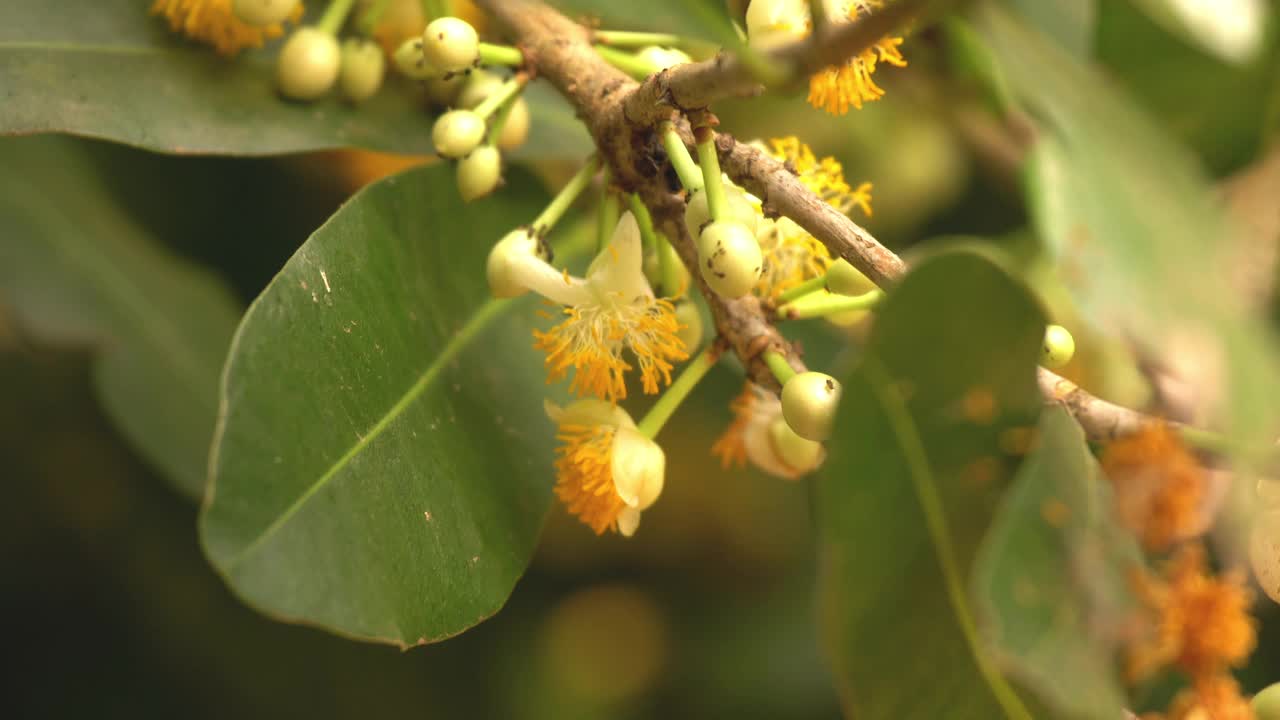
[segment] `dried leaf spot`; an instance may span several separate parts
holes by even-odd
[[[967,390],[962,399],[963,415],[968,421],[980,425],[990,425],[996,418],[998,406],[995,396],[991,389],[986,386],[976,386]]]

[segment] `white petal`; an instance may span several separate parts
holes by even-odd
[[[575,425],[600,425],[624,428],[635,428],[634,421],[624,409],[611,403],[594,398],[585,398],[574,402],[565,407],[561,407],[548,399],[544,399],[544,410],[550,419],[558,425],[570,424]]]
[[[587,272],[587,281],[600,300],[630,302],[639,297],[653,297],[653,292],[643,272],[642,242],[638,225],[633,215],[629,211],[621,216],[610,242],[592,263]]]
[[[665,455],[658,444],[631,428],[619,428],[614,438],[612,453],[612,472],[616,493],[627,505],[638,510],[644,510],[654,503],[663,489],[665,470]]]
[[[617,519],[619,532],[626,537],[630,537],[634,535],[640,523],[641,512],[631,507],[625,507],[620,512]]]

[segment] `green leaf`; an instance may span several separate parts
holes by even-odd
[[[1098,9],[1096,0],[1007,0],[1008,4],[1033,26],[1050,36],[1062,48],[1076,57],[1088,57],[1091,53]]]
[[[490,300],[483,269],[488,250],[503,234],[534,217],[548,199],[527,173],[512,172],[501,194],[470,204],[458,204],[451,167],[436,164],[389,178],[358,193],[304,244],[249,310],[237,333],[224,376],[221,416],[211,460],[211,486],[200,526],[206,553],[244,601],[280,619],[313,624],[352,637],[407,646],[444,639],[478,623],[501,608],[529,559],[551,497],[554,429],[541,410],[546,384],[529,336],[535,302]]]
[[[1127,580],[1128,573],[1142,564],[1142,554],[1134,537],[1115,522],[1110,487],[1086,443],[1081,429],[1064,409],[1053,406],[1042,415],[1034,451],[1026,458],[985,539],[976,563],[974,583],[977,610],[982,617],[986,637],[1006,672],[1036,692],[1062,718],[1119,718],[1127,703],[1114,656],[1124,621],[1134,607]]]
[[[1145,12],[1150,18],[1204,51],[1228,62],[1244,64],[1255,58],[1263,45],[1268,16],[1268,0],[1216,0],[1212,3],[1205,3],[1194,0],[1134,0],[1134,4]]]
[[[168,254],[118,207],[80,147],[60,137],[0,140],[0,210],[5,236],[0,243],[0,300],[12,307],[25,330],[46,342],[90,346],[97,355],[93,368],[94,387],[108,414],[140,453],[193,500],[203,495],[209,445],[216,417],[218,376],[239,314],[238,304],[222,283],[204,271]]]
[[[978,637],[967,594],[967,582],[977,549],[1016,462],[1015,451],[1035,423],[1042,403],[1035,384],[1035,370],[1045,319],[1028,290],[986,259],[966,252],[936,256],[921,263],[884,302],[860,366],[844,380],[844,394],[828,461],[813,492],[820,533],[819,603],[828,651],[848,714],[863,719],[1030,717],[998,672]]]
[[[612,2],[605,0],[550,0],[550,4],[571,18],[589,18],[600,21],[601,29],[655,32],[675,32],[687,37],[719,42],[731,46],[737,45],[738,40],[724,2],[720,0],[647,0],[643,2]]]
[[[1275,332],[1236,299],[1234,282],[1226,271],[1232,230],[1192,157],[1096,72],[1063,53],[1044,38],[989,4],[977,9],[977,27],[1001,63],[1005,78],[1039,126],[1040,137],[1029,159],[1026,192],[1036,228],[1057,255],[1067,283],[1073,287],[1086,315],[1122,331],[1158,354],[1179,335],[1217,340],[1222,351],[1222,379],[1198,379],[1205,386],[1220,382],[1227,400],[1223,425],[1245,446],[1264,447],[1273,442],[1280,419],[1275,405],[1277,360]]]
[[[274,57],[281,41],[272,41],[265,50],[247,50],[233,60],[218,56],[211,47],[190,42],[170,32],[163,18],[147,14],[149,3],[138,0],[65,0],[55,3],[0,3],[0,117],[0,134],[65,133],[114,141],[160,152],[186,154],[267,155],[346,147],[358,147],[403,154],[430,154],[432,119],[413,84],[390,72],[385,87],[371,100],[355,108],[333,95],[315,104],[286,102],[274,91]],[[590,149],[589,137],[566,103],[544,83],[536,83],[526,94],[532,116],[530,140],[511,155],[522,160],[579,157]]]

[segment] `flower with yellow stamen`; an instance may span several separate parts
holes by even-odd
[[[902,37],[886,36],[870,47],[839,65],[827,67],[814,74],[810,79],[809,103],[831,114],[842,115],[847,113],[850,107],[861,109],[863,103],[877,100],[884,95],[884,90],[875,83],[873,78],[878,62],[900,67],[908,65],[898,47],[904,42]],[[882,4],[880,0],[825,0],[827,16],[833,23],[856,22],[859,16]]]
[[[631,418],[622,408],[600,400],[584,399],[562,408],[547,401],[546,413],[558,426],[558,438],[562,444],[557,450],[555,492],[570,512],[599,535],[609,529],[630,537],[637,530],[641,513],[655,502],[664,487],[665,455],[658,444],[640,432]]]
[[[172,31],[180,33],[192,39],[213,46],[218,53],[227,56],[233,56],[246,47],[261,47],[266,40],[283,35],[283,27],[279,23],[258,27],[246,23],[237,17],[232,7],[232,0],[155,0],[149,12],[165,16]],[[299,2],[287,20],[296,23],[303,15],[303,3]]]
[[[862,182],[856,189],[851,187],[844,177],[842,164],[834,158],[829,156],[818,159],[810,147],[794,136],[770,139],[767,151],[776,160],[791,164],[801,182],[817,196],[843,213],[849,214],[855,206],[868,216],[872,217],[871,200],[872,183]]]
[[[536,243],[517,233],[522,242],[499,242],[490,258],[491,287],[502,296],[512,296],[514,288],[532,290],[562,307],[563,321],[546,331],[534,331],[534,347],[545,352],[548,382],[560,381],[573,370],[572,392],[615,402],[626,397],[625,375],[635,367],[623,357],[626,352],[636,360],[645,394],[656,394],[662,385],[670,385],[674,363],[689,358],[679,334],[681,327],[671,300],[657,298],[643,273],[640,230],[633,216],[628,212],[619,221],[609,244],[590,265],[584,279],[554,268],[539,255]]]
[[[787,480],[796,479],[816,469],[825,460],[825,451],[821,443],[805,439],[794,433],[783,417],[781,403],[775,395],[748,380],[741,393],[729,404],[735,418],[730,426],[712,446],[711,452],[720,459],[723,468],[744,467],[749,462],[767,473]]]

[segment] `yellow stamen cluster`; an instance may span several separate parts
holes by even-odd
[[[261,47],[266,40],[283,35],[283,27],[279,24],[257,27],[245,23],[238,18],[232,8],[232,0],[155,0],[150,13],[164,16],[173,32],[181,33],[190,38],[211,45],[220,55],[233,56],[246,47]],[[300,20],[303,12],[303,3],[298,4],[289,19],[292,23]]]
[[[1101,466],[1113,485],[1117,510],[1121,521],[1138,536],[1148,550],[1163,551],[1175,542],[1196,535],[1208,523],[1202,515],[1202,500],[1206,491],[1206,474],[1198,460],[1185,446],[1175,431],[1165,424],[1151,426],[1109,444],[1101,456]]]
[[[612,475],[612,468],[615,427],[604,425],[565,424],[560,426],[557,438],[562,443],[557,449],[557,481],[555,492],[571,514],[576,516],[599,536],[607,529],[618,530],[618,516],[626,506],[616,491]]]
[[[877,100],[884,95],[884,90],[875,83],[873,77],[878,63],[882,62],[899,67],[904,67],[908,64],[898,47],[904,42],[902,37],[888,36],[879,40],[871,47],[840,65],[825,68],[811,76],[808,102],[815,107],[836,115],[846,114],[851,106],[860,110],[863,103]],[[852,0],[844,4],[844,19],[833,17],[834,22],[855,22],[860,14],[883,3],[878,0]]]
[[[758,400],[754,384],[747,382],[741,393],[732,400],[729,407],[735,419],[711,447],[711,453],[720,459],[722,468],[745,467],[747,463],[747,454],[745,434],[754,417]]]
[[[630,302],[566,306],[562,309],[566,319],[546,332],[534,330],[535,348],[544,351],[549,384],[563,379],[571,368],[575,371],[570,390],[578,395],[593,396],[615,402],[626,397],[625,373],[634,367],[622,357],[625,349],[634,355],[639,366],[643,389],[646,394],[658,393],[661,384],[670,385],[673,363],[687,359],[688,354],[678,334],[682,326],[676,318],[674,306],[669,300],[642,296]]]
[[[779,219],[761,231],[758,237],[764,261],[761,279],[756,288],[756,294],[763,297],[774,297],[799,284],[825,274],[833,259],[824,245],[790,220]],[[847,215],[855,206],[870,217],[872,184],[866,181],[853,189],[844,178],[842,163],[831,157],[817,158],[811,148],[793,136],[770,139],[768,151],[775,159],[790,164],[803,184],[821,199]]]
[[[850,186],[844,176],[842,164],[832,156],[817,158],[810,147],[794,136],[770,139],[769,153],[777,160],[790,163],[796,172],[799,180],[811,191],[820,198],[846,215],[856,206],[869,217],[872,215],[871,202],[872,183],[863,181],[856,189]]]

